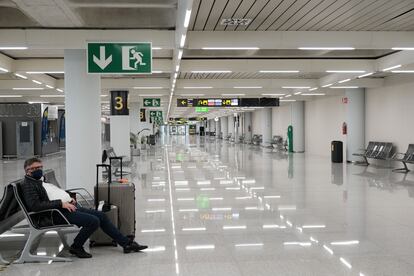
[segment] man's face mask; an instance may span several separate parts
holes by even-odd
[[[31,172],[32,179],[33,178],[37,180],[40,180],[38,179],[42,178],[43,174],[43,170],[42,169],[38,169]]]

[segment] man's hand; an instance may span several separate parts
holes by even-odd
[[[75,206],[72,204],[68,202],[62,202],[62,208],[66,209],[70,212],[72,212],[76,211],[76,206]]]

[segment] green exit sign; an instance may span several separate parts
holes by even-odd
[[[197,112],[201,112],[199,113],[204,112],[209,112],[209,108],[207,107],[196,107],[195,110]]]

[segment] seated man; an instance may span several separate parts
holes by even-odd
[[[147,246],[141,245],[121,234],[118,229],[114,226],[104,213],[96,210],[78,207],[75,200],[71,198],[67,192],[54,185],[43,182],[43,168],[42,161],[37,158],[32,158],[25,161],[24,168],[26,173],[24,182],[22,186],[23,196],[26,206],[29,212],[36,212],[48,209],[59,209],[71,224],[74,224],[81,228],[81,229],[70,248],[70,253],[80,258],[90,258],[93,256],[84,250],[83,245],[87,240],[99,227],[116,242],[123,247],[124,253],[137,252],[147,248]]]

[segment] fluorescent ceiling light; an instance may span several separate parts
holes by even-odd
[[[59,92],[63,92],[61,93],[65,92],[63,90],[58,88],[59,89],[55,89]]]
[[[325,72],[330,73],[364,73],[367,71],[361,70],[328,70]]]
[[[204,227],[199,227],[195,228],[182,228],[182,231],[206,231],[206,228]]]
[[[44,88],[38,87],[33,87],[29,88],[25,87],[26,88],[11,88],[14,90],[44,90]]]
[[[23,75],[16,73],[13,74],[18,77],[23,79],[27,79],[27,77]]]
[[[351,80],[350,78],[346,79],[345,79],[338,82],[339,83],[343,83],[347,82]]]
[[[32,104],[47,104],[50,102],[46,102],[34,101],[30,101],[27,103]]]
[[[226,230],[241,229],[245,229],[248,227],[245,225],[242,225],[238,226],[225,226],[221,227],[224,229],[222,230]]]
[[[372,72],[358,76],[358,78],[361,78],[372,75],[374,73]]]
[[[180,94],[180,96],[194,96],[195,97],[199,96],[203,96],[206,94]]]
[[[352,269],[352,265],[346,260],[344,258],[340,257],[340,261],[346,266],[350,269]]]
[[[337,86],[333,87],[329,87],[332,89],[355,89],[360,87],[357,86]]]
[[[28,47],[22,46],[0,46],[0,50],[24,50],[28,49]]]
[[[0,71],[6,72],[6,73],[10,71],[2,67],[0,67]]]
[[[235,86],[232,88],[239,89],[260,89],[264,87],[260,86]]]
[[[64,71],[28,71],[25,73],[30,74],[64,74]]]
[[[167,230],[165,229],[144,229],[140,231],[142,232],[140,233],[151,233],[164,232]]]
[[[282,102],[296,102],[296,100],[290,99],[284,100],[286,99],[283,99],[279,101]]]
[[[42,82],[35,80],[33,80],[31,81],[37,84],[42,84]]]
[[[318,87],[314,87],[314,88],[309,89],[309,91],[313,91],[318,89]]]
[[[289,94],[284,97],[286,98],[291,97],[293,95]]]
[[[393,50],[414,50],[414,47],[392,47],[394,48],[390,48]]]
[[[108,97],[108,95],[101,95],[101,97]]]
[[[261,243],[251,243],[249,244],[235,244],[235,247],[253,247],[262,246],[265,244]]]
[[[245,94],[220,94],[223,96],[245,96]]]
[[[304,96],[323,96],[326,94],[324,93],[304,93],[300,95]]]
[[[49,85],[46,85],[47,88],[54,89],[54,87]]]
[[[331,83],[329,84],[323,85],[322,87],[324,88],[329,87],[333,85],[333,83]]]
[[[191,10],[186,10],[186,12],[184,22],[184,28],[188,28],[190,20],[191,14]]]
[[[329,244],[334,245],[352,245],[359,244],[359,241],[357,240],[351,240],[349,241],[342,241],[332,242]]]
[[[395,73],[414,73],[414,70],[393,70],[390,72]]]
[[[301,71],[297,70],[261,70],[258,72],[263,73],[298,73]]]
[[[40,95],[41,98],[61,98],[65,97],[65,95]]]
[[[333,250],[325,245],[323,245],[323,248],[332,255],[334,254]]]
[[[271,93],[264,93],[260,95],[267,96],[283,96],[286,94],[278,93],[273,94]]]
[[[298,92],[294,93],[294,95],[299,95],[303,93],[301,92]]]
[[[186,35],[184,33],[181,37],[180,44],[180,48],[183,48],[185,44]]]
[[[152,50],[162,50],[162,47],[152,47]]]
[[[178,60],[181,60],[182,59],[183,51],[184,50],[179,50],[178,53]]]
[[[258,50],[261,48],[257,47],[202,47],[203,50]]]
[[[322,228],[326,228],[326,225],[303,225],[302,228],[305,229],[311,229]]]
[[[178,63],[175,68],[175,71],[178,72],[179,71],[180,65]]]
[[[228,70],[194,70],[196,71],[191,71],[191,73],[232,73],[232,71]]]
[[[355,50],[355,48],[353,47],[300,47],[297,49],[304,50]]]
[[[188,245],[190,246],[186,246],[186,250],[195,250],[210,249],[215,249],[215,245]]]
[[[398,65],[394,66],[382,69],[382,71],[385,71],[383,72],[387,71],[398,68],[399,68],[403,65]]]
[[[0,98],[20,98],[24,96],[21,95],[0,95]]]
[[[133,89],[140,89],[144,90],[145,88],[145,90],[156,89],[164,89],[164,87],[133,87]]]
[[[152,70],[152,73],[155,73],[153,74],[158,73],[163,73],[163,71],[157,70]]]
[[[210,86],[193,86],[195,87],[191,86],[192,87],[188,86],[182,87],[185,89],[210,89],[214,88]]]
[[[307,86],[282,86],[282,88],[287,89],[308,89],[312,87]]]

